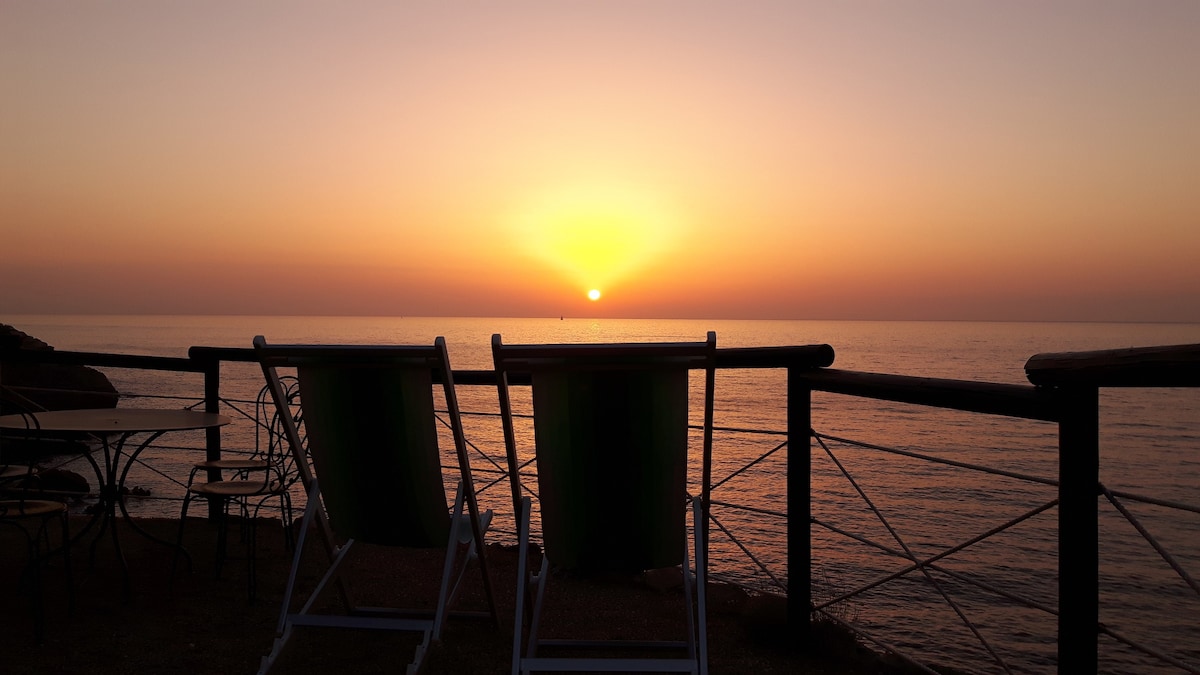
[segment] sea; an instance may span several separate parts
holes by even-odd
[[[1038,510],[1057,496],[1053,486],[931,462],[887,451],[897,450],[1054,480],[1058,476],[1057,426],[1045,423],[942,410],[815,392],[812,424],[823,440],[812,447],[814,536],[811,553],[816,602],[833,601],[862,586],[872,587],[829,605],[828,612],[924,663],[976,672],[1055,673],[1055,616],[1057,577],[1057,508]],[[541,318],[193,316],[0,316],[5,322],[61,350],[183,357],[190,346],[249,347],[255,334],[277,343],[427,344],[444,335],[454,369],[491,369],[490,337],[498,332],[506,343],[692,341],[716,331],[718,348],[826,344],[835,348],[834,369],[1028,385],[1023,366],[1034,354],[1200,343],[1200,324],[684,320]],[[1144,530],[1194,579],[1200,571],[1200,389],[1102,389],[1100,394],[1101,481],[1112,490],[1192,506],[1188,511],[1121,499],[1136,525],[1101,498],[1101,622],[1116,634],[1167,655],[1165,663],[1101,635],[1100,673],[1194,673],[1200,666],[1200,597],[1138,530]],[[786,375],[780,370],[719,371],[715,388],[714,489],[712,573],[763,592],[778,592],[787,584],[785,450],[778,432],[785,429]],[[463,387],[458,396],[463,410],[490,413],[466,420],[468,439],[483,453],[503,457],[494,387]],[[197,380],[133,370],[104,369],[129,405],[144,405],[143,396],[200,395]],[[253,401],[262,376],[251,364],[230,364],[222,369],[222,396]],[[921,560],[994,529],[1001,531],[936,561],[936,568],[871,585],[908,567],[896,553],[906,549]],[[479,495],[502,523],[508,495],[501,487]],[[139,479],[152,492],[168,492],[178,487],[149,470]],[[186,473],[186,460],[169,460],[163,474]],[[692,397],[698,403],[704,382],[692,380]],[[250,442],[233,430],[225,443]],[[1027,608],[1015,598],[1026,598],[1045,609]],[[997,592],[984,592],[969,581],[984,583]],[[144,513],[164,507],[148,501]]]

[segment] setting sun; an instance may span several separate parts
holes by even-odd
[[[1200,101],[1194,71],[1200,2],[1112,3],[1103,11],[1077,12],[1066,2],[983,3],[881,2],[864,12],[853,3],[740,2],[672,3],[477,2],[469,13],[451,3],[372,2],[346,12],[332,3],[192,3],[127,0],[71,3],[0,0],[0,78],[9,101],[0,139],[0,321],[21,314],[531,316],[590,315],[595,318],[833,319],[1200,322],[1200,202],[1191,183],[1200,153]],[[299,270],[285,298],[245,291],[277,280],[284,269]]]
[[[679,218],[663,201],[641,190],[627,187],[600,184],[565,188],[542,196],[513,218],[513,230],[517,244],[536,260],[558,271],[566,282],[592,289],[587,294],[592,302],[600,298],[600,292],[596,287],[627,278],[641,269],[649,262],[659,258],[676,243],[680,227]]]

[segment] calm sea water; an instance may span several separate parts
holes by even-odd
[[[0,319],[61,349],[184,357],[190,345],[249,347],[253,335],[264,334],[271,342],[430,343],[436,335],[446,336],[454,368],[491,368],[490,335],[501,332],[506,343],[700,340],[709,329],[717,332],[719,348],[827,343],[837,351],[834,367],[852,370],[1023,384],[1025,360],[1038,353],[1200,342],[1200,324],[1161,324],[513,319],[505,318],[13,316]],[[940,595],[947,593],[1017,672],[1053,672],[1055,618],[978,591],[948,573],[934,573],[931,579],[911,574],[836,606],[835,611],[926,660],[992,673],[988,655]],[[1054,488],[906,459],[851,445],[831,443],[829,448],[915,555],[926,558],[1053,499]],[[1057,476],[1057,430],[1051,425],[819,394],[814,394],[814,428],[825,434],[1051,478]],[[1110,488],[1200,505],[1200,391],[1180,389],[1103,391],[1101,397],[1102,479]],[[1200,601],[1124,519],[1105,507],[1102,518],[1102,621],[1119,632],[1195,664],[1200,662]],[[939,561],[950,573],[983,580],[1003,590],[1054,606],[1056,583],[1056,509]],[[717,381],[716,424],[724,428],[783,430],[786,402],[784,374],[776,371],[721,371]],[[818,528],[814,537],[814,575],[824,598],[903,568],[905,562]],[[814,517],[897,549],[899,545],[821,447],[814,450]],[[768,510],[785,511],[785,454],[777,452],[722,484],[713,499]],[[787,572],[782,519],[720,506],[713,513],[782,582]],[[1200,574],[1200,515],[1131,503],[1131,510],[1193,576]],[[727,477],[778,445],[780,437],[725,431],[714,438],[715,477]],[[108,374],[122,393],[199,395],[197,380],[113,369]],[[713,568],[746,584],[769,588],[770,575],[756,570],[739,547],[719,533],[714,535]],[[1113,641],[1101,638],[1103,672],[1170,672]],[[261,383],[254,367],[227,366],[223,372],[223,396],[251,399]],[[504,453],[495,417],[469,418],[467,435],[483,451],[498,457]],[[465,410],[495,411],[495,389],[465,386],[459,397]],[[480,497],[499,512],[507,511],[503,489]],[[186,470],[186,461],[165,456],[166,472]],[[148,474],[141,480],[158,491],[176,489]],[[226,443],[246,440],[233,428]]]

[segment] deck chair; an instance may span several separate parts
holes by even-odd
[[[492,344],[514,510],[518,514],[519,548],[512,673],[553,670],[686,672],[707,673],[705,541],[710,470],[715,334],[710,332],[706,342],[653,344],[577,345],[503,345],[500,335],[493,335]],[[552,565],[556,571],[588,573],[625,573],[679,566],[683,576],[683,613],[687,640],[657,641],[546,639],[538,634]],[[507,379],[510,373],[529,373],[532,385],[533,453],[536,463],[542,559],[538,572],[530,572],[532,501],[521,482],[521,457],[529,454],[517,445]],[[688,377],[691,369],[705,370],[705,390],[701,496],[692,500],[696,569],[690,566],[686,520],[689,417]]]
[[[417,672],[432,641],[439,641],[444,621],[471,561],[477,561],[488,609],[475,615],[498,621],[482,540],[492,512],[479,512],[445,342],[440,336],[432,346],[347,346],[269,345],[261,335],[253,341],[262,370],[280,411],[290,441],[298,446],[301,442],[283,407],[285,400],[277,368],[295,367],[311,471],[301,470],[301,479],[307,487],[307,502],[279,617],[278,636],[269,655],[263,658],[260,673],[265,673],[280,654],[296,625],[416,631],[421,638],[407,671]],[[419,612],[389,608],[350,607],[345,616],[314,613],[314,602],[326,587],[339,578],[339,569],[356,542],[375,545],[417,548],[446,548],[436,608]],[[299,610],[292,609],[299,565],[314,524],[325,539],[332,562]],[[455,450],[459,482],[453,502],[448,505],[438,445],[433,389],[435,380],[442,383]]]

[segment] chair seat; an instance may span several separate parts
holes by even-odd
[[[217,481],[192,485],[189,490],[195,494],[203,496],[230,497],[239,497],[271,494],[276,491],[277,483],[273,481],[269,483],[255,480],[231,480],[227,481]]]
[[[29,474],[29,467],[25,466],[11,465],[0,466],[0,480],[16,478]]]
[[[238,471],[265,470],[270,467],[266,460],[254,459],[222,459],[195,463],[192,468],[199,469],[216,469]]]
[[[67,509],[66,503],[48,500],[0,500],[0,518],[5,519],[42,517],[64,513]]]
[[[63,576],[65,580],[69,607],[73,610],[75,603],[75,595],[71,572],[69,519],[67,505],[59,501],[39,499],[2,499],[0,503],[0,523],[21,531],[26,538],[28,549],[28,564],[21,576],[23,581],[29,584],[33,607],[32,626],[35,639],[40,646],[44,641],[44,611],[42,593],[41,567],[46,557],[54,553],[63,557]],[[51,542],[46,528],[51,521],[57,519],[61,528],[61,538],[56,549]],[[5,650],[9,649],[10,636],[5,634]]]

